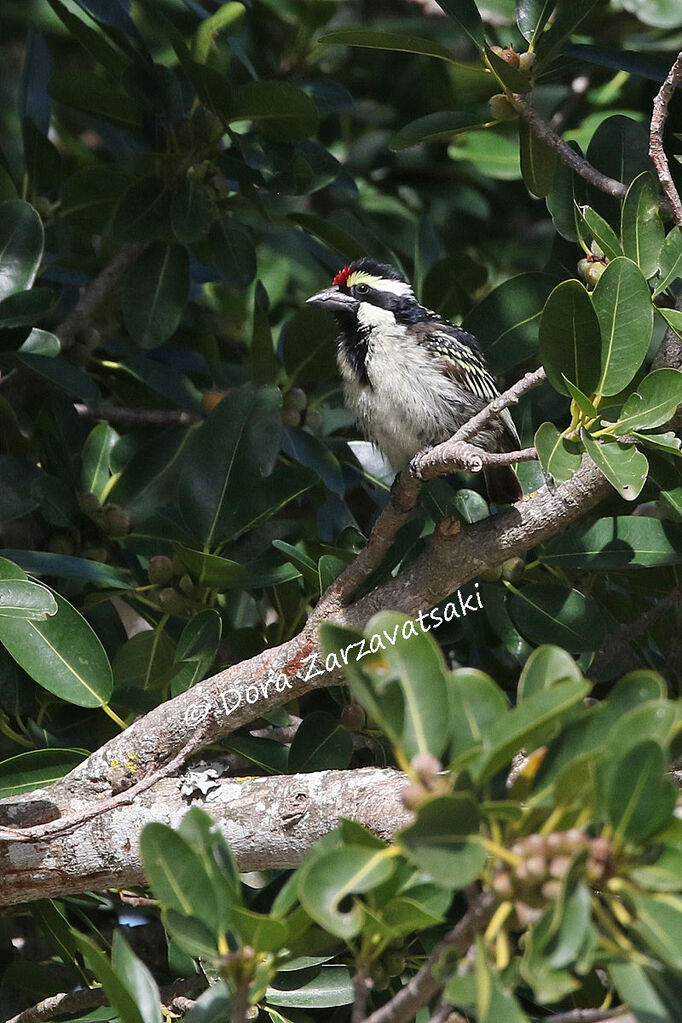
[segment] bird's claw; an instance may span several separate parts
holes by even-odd
[[[429,448],[425,448],[414,455],[409,464],[409,468],[410,474],[421,480],[423,479],[423,471],[425,467],[427,456],[430,450]]]

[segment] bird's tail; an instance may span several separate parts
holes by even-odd
[[[510,466],[485,467],[484,472],[489,500],[498,505],[514,503],[522,498],[523,492],[519,480],[514,469]]]

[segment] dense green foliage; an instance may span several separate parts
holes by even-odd
[[[5,5],[0,127],[0,796],[17,796],[62,777],[125,724],[225,667],[295,636],[320,595],[361,548],[388,493],[390,476],[342,406],[330,319],[303,302],[345,263],[365,253],[401,266],[425,303],[476,333],[503,384],[542,364],[549,378],[514,411],[523,445],[536,445],[543,469],[557,482],[571,478],[586,451],[614,487],[605,504],[528,555],[491,568],[479,582],[480,609],[441,624],[434,638],[416,634],[347,669],[348,683],[276,709],[249,729],[303,722],[290,747],[241,729],[221,744],[267,775],[396,763],[412,776],[408,800],[418,816],[389,846],[348,821],[316,846],[297,873],[265,872],[241,885],[230,853],[203,813],[194,809],[177,832],[152,824],[141,841],[146,872],[169,943],[147,969],[117,932],[120,906],[114,894],[66,898],[16,911],[29,936],[45,935],[51,948],[18,955],[7,940],[17,920],[7,919],[0,947],[0,1006],[10,1014],[47,995],[97,977],[114,1008],[86,1018],[146,1023],[161,1019],[156,986],[198,970],[226,978],[185,1018],[192,1023],[227,1017],[231,995],[246,981],[265,1021],[349,1020],[353,972],[367,969],[374,981],[371,1008],[385,1003],[465,912],[473,883],[498,904],[468,955],[441,963],[446,999],[479,1023],[514,1023],[574,1007],[626,1003],[641,1021],[676,1021],[682,981],[682,841],[668,766],[680,743],[678,609],[625,637],[619,631],[677,588],[682,554],[680,440],[668,425],[682,399],[681,373],[650,366],[668,324],[682,337],[682,313],[673,307],[682,274],[682,234],[666,213],[647,150],[651,101],[682,44],[678,0],[487,0],[442,0],[443,16],[428,16],[420,2],[301,0],[33,0]],[[444,515],[475,522],[490,514],[477,475],[431,481],[371,583],[379,584],[416,558]],[[608,196],[574,173],[514,115],[513,94],[524,94],[597,169],[628,186],[624,201]],[[121,255],[127,264],[82,318],[68,315]],[[673,99],[666,138],[671,155],[679,148],[682,101]],[[545,484],[538,463],[518,467],[526,493]],[[324,639],[331,654],[358,638],[327,625]],[[367,628],[366,637],[403,625],[388,609]],[[539,749],[507,788],[513,757]],[[129,637],[130,617],[149,626]]]

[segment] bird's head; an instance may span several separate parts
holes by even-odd
[[[333,312],[342,327],[355,321],[370,326],[392,320],[396,322],[413,319],[416,311],[420,309],[411,287],[402,274],[390,265],[380,263],[370,258],[362,258],[343,268],[334,278],[331,285],[310,297],[307,302]]]

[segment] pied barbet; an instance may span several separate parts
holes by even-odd
[[[449,439],[466,422],[499,394],[476,337],[419,304],[409,283],[395,268],[365,257],[340,270],[331,286],[310,297],[307,302],[333,312],[341,331],[338,340],[338,364],[343,381],[345,399],[365,436],[378,446],[396,471],[404,470],[419,451]],[[512,451],[520,449],[519,436],[508,408],[494,416],[470,442],[487,451]],[[523,495],[516,473],[509,465],[484,469],[489,498],[497,504],[513,503]]]

